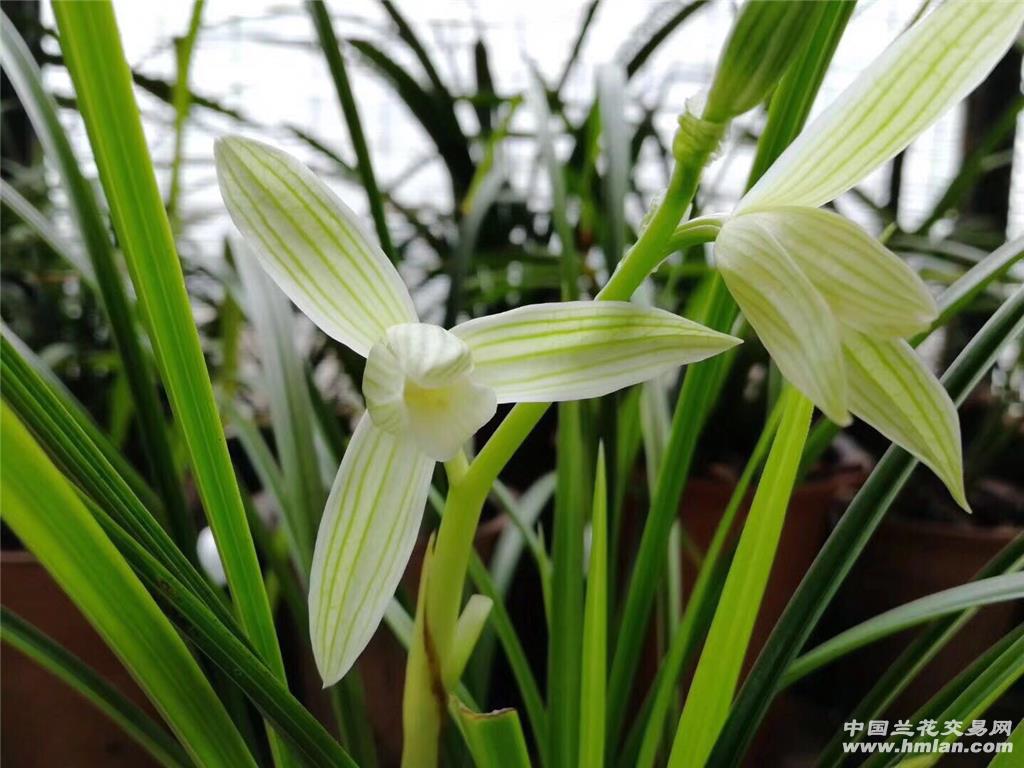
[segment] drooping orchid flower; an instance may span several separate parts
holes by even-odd
[[[1024,2],[948,0],[895,41],[791,145],[740,202],[721,230],[715,243],[716,263],[730,292],[785,377],[839,425],[849,424],[851,412],[923,461],[942,479],[959,505],[967,509],[963,481],[960,431],[956,409],[943,387],[903,339],[927,329],[937,315],[936,305],[924,283],[903,261],[860,228],[840,215],[817,208],[850,188],[897,153],[976,86],[1008,49],[1024,20]]]
[[[356,216],[312,172],[284,152],[252,140],[234,137],[219,140],[215,150],[221,194],[235,223],[265,269],[292,301],[326,333],[367,359],[362,388],[367,406],[342,460],[320,523],[310,577],[309,603],[312,646],[321,677],[328,686],[346,673],[374,633],[409,559],[422,516],[435,463],[452,459],[502,403],[563,401],[595,397],[650,379],[672,368],[720,353],[740,341],[664,311],[622,302],[569,302],[532,305],[464,322],[450,329],[419,322],[410,296],[394,267],[363,229]]]

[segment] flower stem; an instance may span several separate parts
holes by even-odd
[[[450,485],[437,537],[425,563],[420,603],[417,607],[416,632],[409,659],[403,716],[406,730],[404,751],[403,766],[435,766],[440,726],[439,709],[443,712],[444,702],[437,700],[445,687],[439,676],[452,645],[475,532],[487,494],[503,468],[545,413],[550,403],[522,403],[515,405],[474,460],[468,466],[463,453],[445,464]],[[626,300],[668,254],[679,224],[691,204],[702,171],[722,137],[727,124],[710,122],[689,113],[682,115],[673,148],[676,160],[666,193],[652,214],[638,239],[599,294],[596,300]],[[702,221],[689,236],[704,242],[714,239],[718,221]]]

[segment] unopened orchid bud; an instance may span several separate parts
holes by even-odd
[[[714,79],[703,114],[703,118],[716,122],[727,121],[745,112],[764,101],[802,47],[816,12],[816,3],[799,0],[748,0],[738,15],[717,66]]]

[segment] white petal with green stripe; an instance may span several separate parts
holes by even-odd
[[[662,310],[641,307],[627,302],[592,302],[582,301],[531,305],[460,324],[451,331],[469,346],[474,361],[473,380],[496,391],[498,402],[552,402],[597,397],[646,380],[675,367],[707,358],[735,346],[738,340]]]
[[[1024,1],[948,0],[891,44],[821,115],[810,123],[742,200],[737,210],[746,211],[784,205],[820,206],[847,190],[907,146],[912,140],[979,84],[1005,53],[1018,34],[1024,17]]]
[[[434,325],[411,323],[390,327],[383,339],[372,347],[364,374],[363,390],[370,416],[378,427],[412,442],[430,458],[440,461],[449,460],[476,431],[495,414],[496,398],[492,389],[474,382],[472,355],[467,345],[452,333]]]
[[[783,375],[836,423],[844,425],[850,422],[847,406],[846,383],[838,324],[825,300],[775,237],[771,229],[759,216],[741,215],[728,220],[722,228],[715,245],[716,265],[732,295]]]
[[[419,529],[434,463],[407,440],[400,439],[374,426],[370,417],[362,417],[347,448],[325,508],[316,542],[310,582],[309,603],[311,642],[317,666],[325,685],[336,683],[349,670],[374,633],[407,565]]]
[[[280,150],[250,139],[231,137],[218,140],[215,149],[219,187],[231,217],[264,266],[288,297],[326,333],[364,356],[389,326],[417,320],[412,300],[393,265],[366,232],[354,213],[304,165]]]
[[[947,392],[906,342],[878,340],[855,332],[848,332],[843,342],[847,365],[851,411],[891,440],[918,458],[937,474],[960,506],[969,511],[964,491],[961,440],[957,411]]]
[[[937,315],[936,303],[923,282],[906,263],[854,223],[835,213],[815,208],[784,207],[745,215],[754,219],[772,235],[824,298],[839,321],[856,329],[875,336],[898,338],[910,336],[926,328]]]

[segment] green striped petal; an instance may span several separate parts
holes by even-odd
[[[626,302],[596,302],[580,301],[532,305],[462,323],[451,330],[471,348],[474,363],[473,380],[496,391],[498,402],[553,402],[597,397],[649,379],[675,367],[707,358],[733,347],[739,340],[659,309],[645,308]]]
[[[363,390],[369,414],[376,426],[412,442],[426,455],[438,461],[450,460],[474,433],[493,416],[496,410],[495,393],[489,388],[478,384],[472,379],[473,360],[468,346],[458,337],[436,325],[412,323],[390,327],[382,340],[373,346],[369,354],[363,380]]]
[[[870,335],[892,338],[908,337],[926,328],[938,314],[936,303],[923,282],[907,264],[854,223],[836,213],[814,208],[785,207],[743,215],[753,218],[772,235],[824,298],[835,316],[842,323]]]
[[[325,686],[336,683],[349,670],[374,633],[407,565],[420,524],[434,464],[413,445],[374,426],[369,416],[362,417],[347,448],[326,505],[318,533],[311,572],[309,598],[310,632],[315,661]]]
[[[850,422],[847,406],[846,380],[838,324],[824,298],[787,252],[761,217],[743,215],[727,220],[715,243],[716,265],[732,295],[783,375],[837,424],[844,425]]]
[[[932,469],[945,484],[958,504],[969,512],[964,489],[960,427],[956,408],[945,389],[908,344],[902,341],[877,340],[856,332],[850,332],[842,339],[847,365],[851,411],[891,440],[915,456]]]
[[[840,195],[910,144],[912,140],[970,92],[1000,60],[1018,34],[1024,15],[1024,1],[948,0],[891,44],[819,117],[810,123],[740,202],[738,212],[784,205],[820,206]]]
[[[267,271],[292,301],[326,333],[364,357],[389,326],[417,320],[412,300],[393,265],[366,232],[355,214],[311,171],[288,154],[257,141],[236,137],[218,139],[215,148],[217,174],[221,192],[231,217]]]

